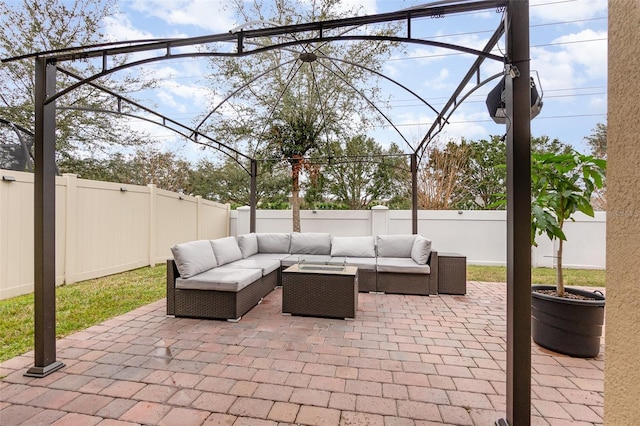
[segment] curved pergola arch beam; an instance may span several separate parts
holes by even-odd
[[[408,141],[389,117],[376,105],[364,94],[356,87],[345,79],[340,75],[330,68],[323,64],[319,64],[346,84],[355,92],[359,95],[373,108],[393,127],[400,137],[404,140],[407,145],[412,148],[410,143]]]
[[[339,58],[332,57],[326,56],[322,56],[331,60],[345,63],[354,66],[361,68],[380,77],[385,79],[395,85],[401,88],[412,95],[438,115],[439,112],[432,105],[417,93],[406,86],[402,84],[396,80],[380,72],[360,64],[355,63],[351,61]]]
[[[233,160],[246,172],[250,174],[249,170],[237,157],[241,156],[248,160],[251,160],[251,158],[240,153],[233,155],[223,150],[218,146],[220,143],[214,139],[202,133],[198,133],[194,135],[192,131],[188,134],[164,124],[159,123],[148,117],[127,112],[96,108],[68,107],[60,107],[56,110],[67,110],[93,112],[117,115],[136,119],[160,126],[179,135],[192,142],[202,146],[211,148],[219,151],[226,155]],[[204,138],[212,142],[210,143],[205,143],[198,139]],[[185,126],[181,126],[186,129],[191,130]]]
[[[276,66],[272,67],[265,71],[259,74],[230,93],[211,110],[199,123],[195,128],[199,130],[209,118],[225,103],[233,97],[239,93],[244,90],[251,84],[268,74],[278,69],[296,61],[298,59],[296,58],[290,60]]]
[[[16,135],[20,144],[26,163],[27,171],[32,173],[33,169],[33,162],[34,158],[29,148],[29,145],[23,136],[23,133],[27,135],[31,138],[35,136],[33,132],[19,125],[8,120],[4,119],[0,117],[0,124],[3,124],[9,127]]]
[[[466,99],[477,90],[497,78],[504,76],[504,73],[500,72],[493,75],[480,82],[466,93],[459,101],[455,103],[451,110],[447,112],[446,116],[443,116],[446,123],[449,123],[449,119],[458,108],[459,106],[463,104]],[[429,136],[431,141],[444,129],[444,124],[436,129],[434,128],[433,132]],[[420,146],[420,153],[416,152],[418,154],[418,158],[421,159],[428,144],[428,143]]]
[[[427,144],[432,140],[435,135],[441,131],[448,118],[451,114],[447,112],[452,108],[456,110],[461,102],[458,98],[474,75],[477,75],[478,82],[480,81],[479,72],[481,66],[485,59],[485,56],[478,56],[473,63],[441,111],[436,118],[416,149],[416,152],[420,151],[422,155]],[[485,45],[483,52],[489,52],[496,46],[499,40],[505,33],[505,28],[506,24],[503,19],[502,25],[499,25]],[[508,59],[502,56],[502,62],[506,63]],[[479,83],[476,87],[482,87]]]
[[[405,43],[432,46],[450,50],[454,50],[473,55],[479,58],[496,60],[497,61],[504,62],[504,57],[493,54],[486,50],[482,51],[453,44],[434,41],[403,37],[389,36],[363,35],[343,35],[332,37],[321,37],[297,40],[261,47],[257,49],[249,51],[231,52],[191,52],[179,54],[173,54],[169,52],[164,56],[157,56],[143,59],[127,63],[111,68],[105,68],[100,72],[93,75],[52,95],[47,97],[45,104],[49,103],[81,86],[83,84],[125,69],[150,63],[173,59],[205,57],[243,57],[278,49],[282,49],[293,46],[321,42],[346,41],[385,41],[397,43]],[[114,53],[108,52],[109,56]]]
[[[167,56],[171,55],[172,48],[233,41],[240,46],[244,40],[256,38],[316,31],[321,34],[326,30],[348,27],[356,27],[371,24],[390,22],[409,22],[408,34],[410,38],[411,20],[419,18],[437,18],[452,14],[478,11],[491,9],[498,10],[506,8],[512,0],[482,0],[457,2],[446,0],[397,11],[373,15],[368,15],[314,22],[242,31],[178,39],[164,39],[160,41],[145,42],[135,45],[83,51],[74,47],[70,53],[48,55],[54,51],[46,52],[37,52],[21,56],[20,59],[33,58],[39,56],[55,56],[57,60],[62,61],[100,57],[104,56],[108,50],[108,55],[119,55],[154,50],[160,50],[165,51]],[[118,46],[119,42],[105,44],[107,46]]]
[[[165,128],[178,134],[190,140],[195,143],[210,147],[219,151],[228,156],[238,163],[242,168],[248,171],[244,165],[237,158],[242,157],[249,161],[251,158],[245,154],[199,131],[177,121],[139,103],[116,93],[112,90],[97,83],[93,82],[88,82],[87,84],[100,90],[117,99],[119,109],[116,111],[104,109],[88,108],[58,107],[55,109],[61,109],[80,110],[109,113],[132,117],[152,123]],[[132,106],[156,117],[163,121],[159,123],[147,117],[130,113],[122,112],[121,105],[123,101]],[[64,68],[57,66],[56,69],[64,74],[76,79],[82,79],[82,77]],[[177,127],[192,132],[188,135],[166,124],[167,122],[172,123]],[[198,137],[202,137],[217,145],[204,144],[198,141]]]

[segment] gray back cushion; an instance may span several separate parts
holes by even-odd
[[[290,241],[290,233],[257,233],[256,235],[258,243],[258,253],[289,253]]]
[[[379,257],[387,257],[410,258],[414,242],[416,238],[416,235],[380,235],[376,237],[378,254]]]
[[[231,236],[209,241],[211,246],[212,246],[214,254],[219,266],[238,260],[243,259],[242,254],[235,237]]]
[[[213,268],[217,267],[217,262],[211,245],[208,240],[200,240],[174,245],[171,250],[178,270],[182,278],[188,278]]]
[[[255,233],[248,234],[239,235],[237,238],[238,245],[242,253],[244,259],[258,253],[258,245],[257,238]]]
[[[427,239],[420,235],[418,235],[415,240],[412,249],[411,253],[411,257],[417,264],[421,265],[425,265],[429,258],[431,251],[431,247],[432,243],[431,240]]]
[[[290,253],[295,254],[303,254],[326,255],[330,254],[331,250],[331,235],[328,233],[292,233],[290,237],[291,238],[290,245]]]
[[[331,256],[337,257],[337,256],[374,258],[376,256],[375,249],[375,242],[374,237],[368,236],[362,236],[358,237],[332,237]]]

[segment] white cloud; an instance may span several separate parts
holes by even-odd
[[[105,17],[103,21],[105,35],[108,40],[119,41],[128,40],[152,39],[156,37],[151,33],[134,27],[131,23],[129,17],[123,14]]]
[[[193,25],[215,33],[225,32],[231,29],[237,25],[229,8],[227,7],[228,3],[224,0],[163,0],[162,2],[154,0],[136,0],[130,3],[130,7],[136,10],[161,19],[171,25]]]
[[[450,71],[446,68],[441,68],[438,74],[435,78],[424,80],[421,85],[431,91],[447,90],[449,91],[455,88],[454,84],[456,83],[450,78]]]
[[[607,16],[607,0],[572,0],[574,1],[558,0],[552,3],[548,0],[531,0],[530,5],[530,15],[532,19],[537,19],[546,22],[572,21],[604,16]]]
[[[358,15],[371,15],[377,13],[377,9],[376,0],[343,0],[335,5],[335,11],[341,14],[349,12],[354,12]]]
[[[570,43],[557,46],[551,46],[531,49],[531,68],[539,72],[543,90],[552,89],[563,89],[587,85],[590,81],[607,78],[607,35],[605,31],[599,32],[591,30],[585,30],[578,33],[565,35],[555,39],[552,43]],[[601,41],[579,42],[586,40],[594,40],[596,39],[606,39]]]
[[[555,43],[569,43],[562,47],[572,62],[584,67],[584,73],[591,78],[605,78],[607,74],[607,35],[606,31],[595,31],[588,29],[575,34],[569,34],[558,38],[553,41]]]

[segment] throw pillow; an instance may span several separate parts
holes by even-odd
[[[290,253],[295,254],[304,254],[327,255],[331,252],[331,235],[328,233],[298,233],[296,232],[291,234]]]
[[[237,238],[238,245],[241,251],[244,259],[258,253],[258,245],[257,238],[255,233],[251,233],[249,234],[239,235]]]
[[[427,264],[431,251],[431,240],[427,239],[420,235],[418,235],[415,240],[411,252],[411,257],[417,264],[422,265]]]
[[[348,257],[358,257],[373,258],[376,256],[374,238],[370,236],[363,236],[359,237],[333,237],[331,245],[331,257],[338,257],[343,256]]]
[[[187,278],[217,267],[217,262],[212,247],[208,240],[200,240],[174,245],[171,250],[178,270],[182,278]]]
[[[210,241],[215,256],[219,266],[238,260],[243,259],[242,254],[235,237],[231,236]]]
[[[379,235],[377,238],[377,253],[379,257],[386,257],[409,258],[411,257],[411,253],[416,236],[417,235]]]
[[[258,243],[258,253],[289,253],[290,241],[290,233],[257,233],[256,235]]]

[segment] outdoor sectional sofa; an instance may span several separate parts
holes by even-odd
[[[437,252],[431,249],[431,241],[419,235],[387,235],[356,237],[340,237],[325,233],[252,233],[213,240],[199,240],[176,245],[171,248],[173,259],[167,260],[167,314],[182,317],[237,320],[257,304],[276,287],[282,284],[282,270],[296,263],[357,266],[359,292],[370,292],[425,295],[437,294],[438,272]]]

